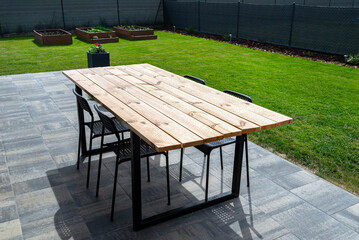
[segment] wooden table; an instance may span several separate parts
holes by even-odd
[[[98,68],[71,70],[62,72],[75,83],[78,90],[83,89],[98,102],[102,104],[120,120],[131,129],[131,145],[132,151],[131,172],[132,176],[133,228],[137,230],[228,200],[239,196],[240,180],[241,175],[244,139],[242,134],[268,129],[293,122],[291,118],[237,98],[204,85],[199,84],[182,77],[149,64],[134,64],[136,65],[117,66]],[[235,155],[233,171],[232,191],[199,202],[144,219],[142,220],[140,156],[139,147],[141,138],[159,152],[199,145],[205,143],[222,139],[229,137],[236,137]],[[86,151],[86,144],[82,149]]]

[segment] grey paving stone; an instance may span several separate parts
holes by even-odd
[[[352,206],[334,214],[332,216],[340,222],[351,228],[356,231],[359,232],[359,204],[356,204]]]
[[[353,205],[359,202],[359,198],[336,186],[324,180],[320,179],[320,180],[314,182],[292,190],[290,191],[314,206],[330,215]]]
[[[256,158],[255,159],[251,158],[249,164],[251,168],[255,168],[257,172],[258,172],[269,178],[273,179],[282,176],[290,174],[297,172],[301,170],[301,168],[273,154],[264,157]]]
[[[19,220],[20,219],[16,219],[6,222],[0,223],[0,240],[14,240],[23,239],[22,235],[21,224]]]
[[[307,203],[305,203],[288,210],[273,216],[273,219],[283,226],[296,236],[301,239],[353,239],[358,237],[358,233],[352,230],[321,211]]]
[[[319,177],[318,177],[311,173],[304,170],[296,172],[283,176],[277,177],[279,178],[274,178],[273,181],[274,182],[288,190],[289,190],[300,187],[309,183],[319,180]]]
[[[275,239],[277,240],[299,240],[299,238],[298,238],[294,235],[291,233],[289,233],[285,235],[278,238]]]

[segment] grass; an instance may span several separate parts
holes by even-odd
[[[294,118],[293,124],[248,135],[250,140],[274,151],[285,155],[290,159],[313,170],[319,176],[343,186],[355,193],[359,194],[359,133],[358,129],[359,117],[359,70],[326,63],[317,62],[235,46],[225,43],[157,31],[158,39],[153,41],[132,41],[122,40],[118,43],[103,44],[104,48],[111,53],[111,65],[142,63],[147,62],[180,75],[189,74],[205,79],[208,85],[220,90],[229,89],[243,93],[252,97],[255,103]],[[0,75],[63,70],[87,67],[86,52],[90,45],[73,38],[74,45],[45,47],[34,44],[32,36],[0,39],[0,50],[2,54],[0,58]]]

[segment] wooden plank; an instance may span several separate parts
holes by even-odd
[[[175,139],[149,121],[109,94],[103,89],[94,83],[90,81],[84,76],[75,70],[63,71],[63,74],[66,76],[78,86],[88,93],[92,97],[96,100],[101,103],[113,114],[139,136],[157,151],[161,152],[180,148],[181,144]]]
[[[159,99],[167,104],[172,106],[185,113],[191,117],[222,133],[224,137],[238,136],[242,133],[241,128],[232,125],[227,122],[200,109],[195,107],[191,104],[174,97],[172,95],[160,90],[156,86],[152,85],[148,85],[147,81],[142,81],[142,83],[138,84],[138,80],[146,80],[142,77],[142,74],[136,74],[139,76],[133,81],[134,76],[124,75],[120,75],[119,77],[125,80],[146,92],[154,97]],[[111,68],[107,68],[108,72],[114,73]],[[126,72],[128,68],[120,70]],[[254,127],[259,129],[258,126],[254,126]],[[133,74],[133,71],[130,73]],[[154,79],[149,77],[147,78]]]
[[[266,129],[294,122],[293,119],[283,115],[259,106],[255,104],[247,102],[209,87],[203,85],[199,85],[189,80],[174,74],[148,64],[143,64],[140,66],[159,74],[155,79],[161,80],[188,93],[192,94],[221,108],[225,109],[250,121],[256,124],[261,126],[261,129]]]
[[[139,84],[134,85],[117,76],[112,74],[104,69],[96,69],[96,72],[107,80],[128,93],[144,102],[145,102],[158,111],[167,116],[178,123],[182,125],[202,138],[203,138],[204,142],[209,142],[219,140],[226,136],[226,134],[230,134],[231,136],[240,135],[241,132],[237,129],[233,129],[233,132],[228,132],[222,133],[215,130],[199,121],[184,113],[172,106],[167,104],[159,99],[155,97],[138,87]]]
[[[110,94],[139,114],[174,138],[181,143],[182,147],[186,147],[198,145],[204,143],[203,139],[194,133],[184,127],[153,108],[146,103],[133,96],[125,91],[121,89],[101,76],[101,74],[96,74],[96,67],[94,70],[82,69],[77,71],[82,74],[89,79],[100,86]]]
[[[220,119],[221,120],[236,127],[237,128],[242,130],[242,133],[247,133],[260,130],[260,127],[246,120],[215,106],[195,97],[175,88],[152,77],[137,72],[137,79],[132,76],[122,74],[121,77],[131,82],[136,82],[136,86],[146,91],[152,95],[173,106],[201,121],[210,125],[212,125]],[[115,68],[107,68],[111,73],[116,74],[117,67]],[[127,71],[128,67],[118,66],[122,68],[122,73]],[[129,67],[133,67],[136,65],[132,65]],[[134,74],[133,70],[130,74]],[[138,81],[141,79],[142,83]]]

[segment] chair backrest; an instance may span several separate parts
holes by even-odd
[[[234,91],[228,90],[226,90],[222,91],[231,95],[239,98],[252,103],[252,101],[251,97],[248,96]]]
[[[191,80],[201,84],[205,85],[205,81],[199,78],[193,76],[187,75],[184,76],[184,77]]]
[[[120,137],[118,133],[117,129],[113,120],[108,116],[101,111],[97,105],[94,105],[94,107],[96,111],[97,112],[100,119],[103,124],[103,125],[107,130],[113,134],[115,134],[115,135],[119,142],[120,141]]]
[[[92,119],[93,119],[93,113],[87,101],[84,97],[77,93],[75,89],[73,89],[73,92],[76,97],[78,105],[79,108],[81,108],[77,110],[80,110],[85,111],[89,113]]]

